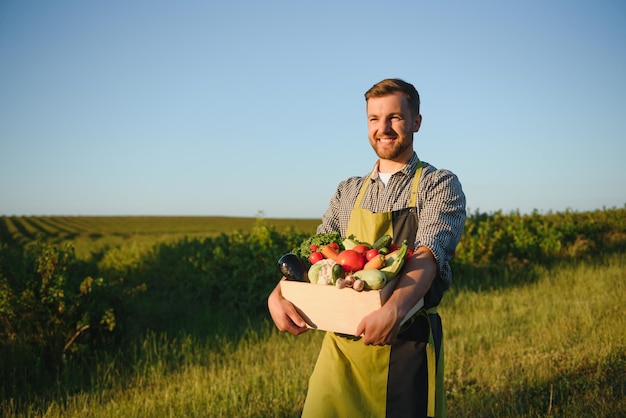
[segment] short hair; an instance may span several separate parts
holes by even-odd
[[[381,81],[372,86],[365,94],[366,103],[371,98],[386,96],[398,92],[403,93],[407,99],[410,109],[415,112],[415,116],[420,114],[420,100],[419,93],[413,85],[400,79],[389,78]]]

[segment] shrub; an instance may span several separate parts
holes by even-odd
[[[64,363],[85,353],[113,336],[118,327],[119,321],[124,319],[123,306],[129,293],[123,285],[123,280],[109,281],[102,278],[80,277],[75,273],[83,271],[71,245],[61,248],[45,243],[38,242],[24,248],[5,245],[0,246],[0,351],[2,375],[13,384],[12,389],[18,392],[34,385],[47,385],[46,377],[53,378],[59,374]],[[46,370],[45,376],[32,377],[31,372]]]

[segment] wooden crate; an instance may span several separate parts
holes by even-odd
[[[313,329],[329,331],[350,335],[356,335],[357,326],[363,317],[378,309],[386,302],[393,291],[397,280],[389,283],[381,290],[370,290],[358,292],[350,288],[339,289],[331,285],[322,285],[293,281],[282,280],[281,285],[281,290],[283,297],[292,302],[309,327]],[[405,320],[409,318],[423,306],[423,299],[410,311]]]

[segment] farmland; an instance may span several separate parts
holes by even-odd
[[[85,258],[106,248],[122,245],[131,241],[151,245],[158,242],[171,242],[185,238],[202,238],[213,237],[223,233],[230,233],[236,230],[248,231],[257,220],[252,218],[208,217],[177,217],[135,216],[121,217],[85,216],[55,216],[51,217],[35,216],[3,216],[0,225],[0,242],[24,244],[40,239],[60,245],[67,243],[74,244],[79,258]],[[272,219],[270,223],[282,231],[296,228],[310,233],[314,232],[319,220]]]
[[[269,321],[264,300],[278,279],[275,260],[313,232],[319,220],[188,217],[3,217],[0,221],[0,369],[3,379],[0,389],[0,415],[5,416],[87,417],[130,416],[298,416],[322,335],[314,330],[298,337],[277,332]],[[446,382],[449,416],[624,416],[626,412],[626,209],[608,209],[596,211],[522,215],[496,213],[471,215],[454,263],[455,281],[440,307],[446,334]]]

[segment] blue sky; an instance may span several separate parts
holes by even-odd
[[[620,0],[568,1],[315,1],[106,1],[6,1],[0,2],[0,215],[213,215],[320,218],[341,179],[369,172],[376,158],[367,141],[364,92],[382,78],[399,77],[414,84],[421,93],[423,125],[414,142],[420,159],[455,172],[462,182],[470,212],[585,211],[626,205],[626,3]]]

